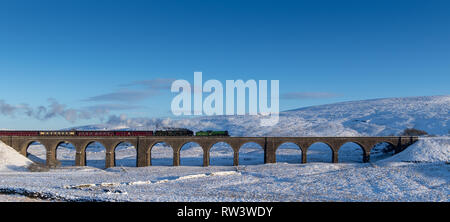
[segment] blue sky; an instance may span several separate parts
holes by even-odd
[[[171,117],[170,102],[175,95],[169,92],[170,81],[184,78],[192,83],[194,71],[203,71],[203,80],[216,79],[224,83],[228,79],[280,80],[280,110],[286,110],[313,105],[344,101],[388,97],[439,95],[449,94],[450,74],[450,3],[446,1],[371,1],[196,1],[46,1],[0,0],[0,128],[23,129],[55,129],[107,121],[111,115],[125,114],[129,117]]]

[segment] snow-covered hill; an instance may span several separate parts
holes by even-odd
[[[0,141],[0,172],[13,172],[28,171],[27,168],[32,162],[32,161],[28,159],[24,156],[18,153],[17,151]]]
[[[77,129],[122,129],[151,130],[164,127],[185,127],[195,131],[208,129],[213,130],[228,130],[232,136],[378,136],[399,135],[405,128],[413,128],[424,130],[430,134],[439,135],[448,135],[450,131],[450,95],[443,96],[433,96],[398,98],[391,98],[346,102],[302,108],[283,112],[280,113],[280,122],[273,127],[260,127],[259,116],[214,116],[179,119],[153,119],[141,118],[129,119],[122,117],[117,117],[104,124],[77,127]]]

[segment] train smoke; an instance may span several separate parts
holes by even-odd
[[[27,104],[14,105],[6,103],[4,100],[0,100],[0,115],[6,116],[14,118],[18,115],[25,115],[25,116],[43,121],[55,118],[62,118],[72,123],[73,123],[79,120],[87,120],[91,119],[96,118],[102,119],[109,114],[111,110],[119,110],[130,109],[130,107],[119,106],[112,104],[101,105],[86,107],[82,109],[78,109],[70,108],[66,105],[60,103],[54,99],[48,99],[49,105],[45,106],[32,107]]]

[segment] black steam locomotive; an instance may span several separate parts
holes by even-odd
[[[190,129],[180,128],[170,128],[172,129],[158,130],[154,131],[154,136],[192,136],[194,135],[193,131],[189,130]]]

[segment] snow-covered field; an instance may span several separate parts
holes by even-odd
[[[170,147],[159,143],[152,151],[152,167],[136,168],[136,152],[134,147],[123,144],[116,152],[117,167],[104,169],[105,150],[100,144],[94,144],[87,148],[87,167],[74,167],[75,152],[69,144],[57,148],[57,158],[62,165],[55,169],[29,170],[31,161],[44,163],[46,150],[39,144],[29,146],[29,160],[4,144],[0,144],[0,193],[9,195],[0,195],[0,201],[34,201],[38,200],[75,201],[441,201],[448,202],[450,198],[450,148],[449,125],[450,96],[438,96],[351,102],[306,108],[282,113],[280,124],[273,128],[259,128],[257,117],[215,117],[184,120],[158,120],[138,123],[136,119],[101,127],[114,128],[150,129],[156,124],[182,126],[197,130],[204,126],[215,130],[226,126],[233,135],[257,136],[264,135],[302,136],[307,135],[321,136],[396,135],[404,128],[411,127],[425,130],[440,137],[424,137],[404,151],[396,155],[383,151],[383,144],[371,151],[371,163],[362,163],[362,151],[357,145],[350,143],[344,145],[339,151],[339,164],[331,164],[331,150],[324,144],[314,144],[308,151],[308,164],[300,164],[301,152],[294,144],[285,144],[277,151],[277,164],[263,164],[263,149],[256,144],[249,143],[240,151],[240,167],[233,167],[233,154],[231,148],[222,142],[211,149],[211,167],[202,167],[202,149],[194,144],[186,144],[181,153],[181,167],[172,167],[172,152]],[[94,129],[101,126],[87,126]]]

